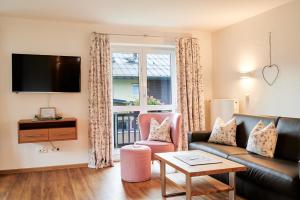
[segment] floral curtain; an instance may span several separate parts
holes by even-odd
[[[190,131],[202,130],[205,129],[205,115],[204,98],[203,79],[203,75],[202,68],[200,65],[200,51],[199,44],[198,40],[194,38],[189,37],[187,38],[181,38],[177,39],[176,51],[177,61],[177,111],[182,114],[182,130],[180,146],[180,150],[188,150],[187,137],[187,133]]]
[[[91,39],[90,58],[89,81],[88,79],[89,93],[89,161],[88,166],[91,168],[101,168],[111,166],[113,165],[112,156],[112,128],[111,93],[111,75],[110,52],[110,42],[108,36],[97,33],[93,33]]]

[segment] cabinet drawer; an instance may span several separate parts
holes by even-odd
[[[35,129],[31,130],[20,130],[19,133],[19,143],[37,142],[49,141],[48,140],[48,129]]]
[[[49,129],[49,140],[62,140],[77,139],[76,128],[72,127],[73,128],[53,128]]]

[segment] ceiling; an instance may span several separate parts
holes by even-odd
[[[99,23],[115,25],[124,25],[148,27],[162,27],[186,29],[199,29],[212,31],[222,28],[266,11],[284,4],[293,0],[0,0],[0,16],[7,16],[35,18],[73,21],[95,23]]]

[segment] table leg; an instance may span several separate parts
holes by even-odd
[[[161,161],[160,162],[160,170],[161,186],[161,193],[164,198],[166,195],[166,166],[165,162]]]
[[[234,172],[230,172],[229,175],[229,185],[234,189],[230,191],[229,192],[229,200],[235,200],[236,198],[236,173]]]
[[[192,182],[191,184],[192,181],[190,176],[188,175],[186,175],[186,200],[191,200],[192,198],[191,189],[192,191]]]

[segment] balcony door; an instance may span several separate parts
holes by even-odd
[[[114,147],[119,148],[125,145],[134,143],[136,141],[140,140],[139,129],[137,122],[137,117],[140,113],[155,112],[169,112],[174,110],[175,106],[175,96],[176,88],[175,75],[176,71],[175,66],[175,48],[169,48],[148,47],[136,46],[118,46],[116,45],[112,47],[112,86],[114,129]]]

